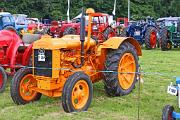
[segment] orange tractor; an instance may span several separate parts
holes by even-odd
[[[128,37],[112,37],[105,41],[97,41],[91,38],[91,30],[92,15],[94,12],[94,10],[89,8],[85,11],[89,15],[88,34],[85,38],[85,30],[84,13],[82,13],[81,22],[80,35],[67,35],[60,38],[54,38],[42,37],[39,41],[34,42],[33,47],[33,51],[32,68],[23,68],[18,71],[14,76],[11,85],[11,96],[14,102],[19,105],[28,103],[39,100],[42,94],[51,97],[62,97],[62,105],[65,112],[73,112],[86,111],[91,103],[93,91],[92,83],[96,82],[103,79],[104,80],[105,90],[109,95],[114,96],[118,96],[125,95],[130,93],[134,87],[137,79],[138,65],[138,56],[142,56],[141,48],[136,40],[132,38]]]

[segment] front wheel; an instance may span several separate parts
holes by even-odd
[[[22,68],[18,70],[14,76],[12,80],[10,89],[11,97],[14,102],[15,103],[19,105],[22,104],[26,104],[30,102],[37,101],[41,98],[41,93],[39,93],[31,89],[33,87],[37,84],[35,79],[33,77],[32,73],[32,69],[26,68]]]
[[[64,86],[62,96],[62,105],[64,109],[64,111],[70,113],[68,112],[73,112],[86,111],[88,108],[90,104],[92,99],[92,95],[93,91],[92,84],[89,77],[85,73],[81,72],[77,72],[73,74],[67,79],[67,80]]]
[[[104,80],[105,86],[105,90],[109,96],[120,96],[128,94],[133,90],[137,77],[136,71],[137,73],[138,71],[138,57],[134,46],[131,44],[127,42],[125,42],[116,50],[111,50],[108,52],[105,64],[105,70],[108,71],[114,71],[117,73],[111,72],[105,72],[104,74],[105,78]]]
[[[167,105],[163,108],[162,113],[162,120],[175,120],[175,118],[173,118],[172,114],[174,110],[174,107],[169,105]]]
[[[3,67],[0,66],[0,93],[4,92],[7,80],[7,75]]]

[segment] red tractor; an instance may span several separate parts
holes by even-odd
[[[108,38],[116,36],[116,29],[112,27],[111,26],[109,23],[109,15],[104,13],[93,13],[92,16],[92,20],[91,27],[92,25],[91,29],[92,33],[90,34],[92,34],[92,38],[97,39],[100,41],[103,41],[108,39]],[[87,28],[86,31],[88,31]]]
[[[51,25],[49,29],[48,34],[49,34],[53,37],[62,37],[64,35],[71,34],[75,34],[79,35],[80,33],[80,23],[70,22],[69,23],[64,21],[58,22],[60,21],[53,21],[52,20]]]
[[[2,92],[4,91],[7,80],[7,74],[10,75],[14,75],[14,74],[17,70],[23,66],[25,66],[29,65],[32,51],[32,44],[29,43],[31,43],[35,40],[37,40],[40,36],[33,34],[35,35],[32,35],[28,34],[23,36],[23,40],[24,38],[23,42],[18,35],[14,32],[6,30],[2,30],[1,32],[0,30],[0,92]]]
[[[116,24],[118,25],[116,26],[128,27],[129,23],[128,22],[128,18],[117,18]]]
[[[129,18],[123,18],[119,17],[121,18],[117,18],[116,23],[117,30],[117,34],[120,36],[127,28],[129,24],[128,19]]]

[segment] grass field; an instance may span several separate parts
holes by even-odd
[[[21,105],[19,106],[15,105],[11,99],[9,92],[10,91],[9,82],[5,92],[0,95],[0,120],[65,120],[92,120],[96,119],[109,120],[136,120],[138,115],[138,83],[132,93],[126,96],[118,97],[107,97],[103,88],[103,82],[98,83],[94,84],[93,95],[93,99],[90,107],[87,112],[74,113],[68,114],[64,112],[62,107],[60,98],[49,98],[44,96],[37,102],[25,105]],[[177,100],[175,96],[168,95],[166,92],[167,86],[172,80],[174,83],[175,79],[171,76],[180,76],[180,49],[175,49],[168,51],[163,52],[159,49],[155,50],[143,50],[143,55],[140,60],[141,69],[145,72],[149,73],[142,76],[144,81],[141,85],[140,96],[140,120],[161,120],[162,109],[164,105],[169,104],[173,105],[178,112],[177,104]],[[151,73],[158,73],[157,72],[164,73],[160,75]]]

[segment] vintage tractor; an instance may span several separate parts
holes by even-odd
[[[117,26],[128,27],[129,23],[128,22],[128,18],[123,18],[119,17],[121,18],[117,18],[116,23]]]
[[[92,19],[91,27],[92,31],[91,29],[92,33],[91,34],[92,38],[103,41],[109,39],[110,37],[114,37],[117,36],[116,32],[116,28],[114,28],[110,25],[109,16],[108,14],[102,13],[95,13],[91,14],[93,18]],[[86,27],[86,31],[88,31],[88,27]]]
[[[79,35],[80,33],[80,23],[68,22],[70,23],[63,21],[58,22],[60,21],[53,21],[52,20],[51,25],[49,29],[48,34],[54,37],[62,37],[64,35],[71,34],[75,34]]]
[[[156,45],[158,41],[157,40],[157,30],[156,25],[155,25],[152,20],[151,22],[148,18],[146,21],[146,22],[140,21],[130,24],[126,29],[125,27],[124,32],[122,32],[121,36],[133,37],[134,38],[138,41],[141,46],[142,44],[143,46],[144,42],[147,49],[152,49],[156,48]]]
[[[170,105],[167,105],[163,108],[162,113],[162,120],[173,120],[180,119],[180,113],[178,113],[174,111],[174,107]],[[178,104],[179,106],[178,107],[180,108],[180,77],[177,77],[176,80],[176,85],[175,86],[171,84],[172,85],[168,86],[167,92],[170,94],[178,97]]]
[[[0,30],[10,30],[19,34],[20,34],[21,30],[27,30],[26,16],[18,14],[14,15],[11,14],[7,12],[0,12]]]
[[[16,32],[15,23],[15,21],[11,14],[7,12],[0,12],[0,30],[4,30],[2,29],[14,31]]]
[[[0,92],[2,92],[4,91],[7,79],[7,74],[10,75],[14,75],[14,74],[17,70],[23,66],[25,66],[29,65],[30,58],[32,51],[32,44],[29,44],[32,42],[37,39],[38,39],[39,36],[38,35],[24,35],[23,38],[23,42],[17,34],[8,30],[1,30],[0,33]],[[32,37],[33,36],[33,39]],[[30,39],[31,38],[31,41]]]
[[[123,31],[127,31],[123,29],[126,29],[127,28],[129,24],[128,19],[129,18],[120,18],[122,17],[116,19],[116,25],[117,29],[116,32],[117,30],[117,35],[120,36],[121,35]]]
[[[92,18],[94,14],[94,10],[90,8],[85,11],[89,16],[88,32],[88,36],[85,38],[85,27],[84,12],[82,12],[81,22],[80,35],[66,35],[61,38],[46,38],[44,37],[39,40],[34,42],[33,47],[33,51],[32,68],[22,68],[15,74],[11,83],[11,95],[13,102],[19,105],[22,104],[26,104],[40,99],[42,94],[51,97],[62,97],[62,103],[63,109],[67,112],[71,112],[86,111],[91,103],[93,89],[91,84],[100,80],[104,79],[106,93],[112,96],[117,96],[126,95],[130,93],[133,89],[137,80],[137,74],[139,67],[138,60],[138,56],[141,56],[141,49],[137,41],[132,38],[128,37],[111,37],[105,41],[101,41],[95,40],[91,38],[92,24]],[[106,71],[103,75],[102,71]]]
[[[173,22],[170,26],[165,26],[160,29],[161,41],[161,50],[166,51],[166,50],[170,50],[172,47],[173,45],[175,49],[176,48],[180,46],[180,19],[177,19],[179,20]]]

